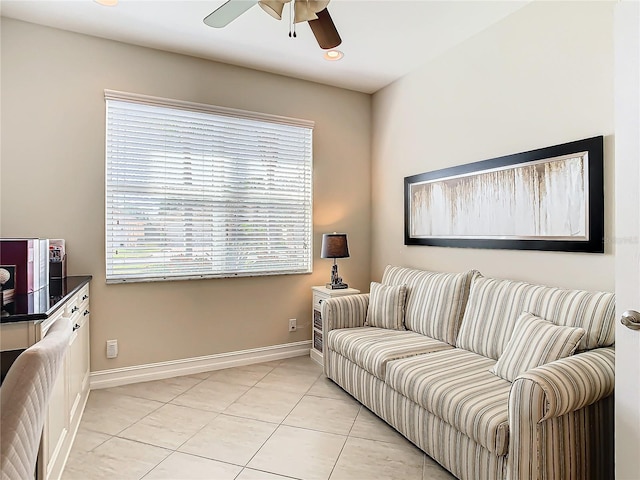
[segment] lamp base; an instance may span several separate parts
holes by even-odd
[[[334,264],[332,267],[331,282],[326,284],[326,288],[331,289],[344,289],[348,288],[348,285],[342,281],[342,277],[338,276],[338,267],[336,263],[336,259],[334,257]]]
[[[328,283],[324,286],[328,289],[347,289],[349,284],[341,283],[332,284],[334,283]]]

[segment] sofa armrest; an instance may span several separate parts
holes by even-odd
[[[546,422],[552,422],[559,417],[576,412],[613,394],[615,381],[614,373],[615,349],[611,348],[600,348],[578,354],[541,366],[526,372],[516,378],[512,385],[509,397],[509,422],[510,434],[508,479],[513,480],[535,479],[543,478],[548,462],[553,462],[551,457],[553,449],[542,442],[549,442],[549,435],[558,437],[558,441],[569,438],[569,433],[561,430],[569,428],[569,423],[557,422],[561,427],[550,433],[552,429],[542,430]],[[573,454],[575,449],[584,448],[585,438],[575,438],[574,443],[565,445]],[[581,435],[588,436],[588,432],[578,432],[577,437]]]
[[[331,359],[328,351],[327,342],[328,334],[331,330],[345,328],[364,327],[367,316],[369,301],[369,294],[358,294],[326,299],[321,306],[323,345],[324,374],[329,377]]]
[[[519,376],[516,381],[520,379],[535,382],[543,390],[545,400],[542,421],[580,409],[612,394],[615,386],[615,353],[614,348],[599,348],[569,357],[535,368]]]
[[[364,326],[367,315],[369,300],[369,294],[357,294],[333,298],[325,300],[322,305],[323,336],[332,329],[360,327]]]

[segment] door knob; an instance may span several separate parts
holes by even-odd
[[[640,313],[634,310],[627,310],[622,314],[621,323],[628,328],[634,330],[640,330]]]

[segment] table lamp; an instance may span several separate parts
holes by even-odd
[[[349,288],[347,284],[342,282],[342,278],[338,274],[338,268],[336,259],[349,257],[349,254],[347,242],[347,235],[343,233],[334,233],[324,234],[322,240],[321,258],[334,258],[331,275],[331,282],[326,284],[326,288],[331,289],[344,289]]]

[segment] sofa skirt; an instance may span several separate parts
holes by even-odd
[[[507,456],[497,456],[450,425],[397,392],[384,382],[336,352],[330,350],[325,353],[330,357],[325,360],[326,375],[364,405],[394,428],[428,455],[461,480],[493,480],[506,478]]]

